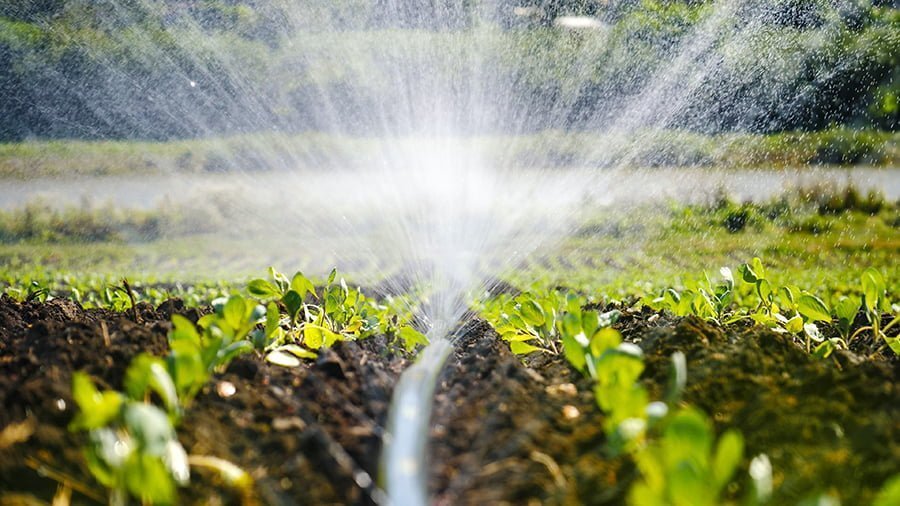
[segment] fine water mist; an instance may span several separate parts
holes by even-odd
[[[424,320],[451,325],[466,311],[467,294],[482,291],[486,280],[515,267],[525,256],[562,238],[616,189],[615,170],[639,173],[645,165],[665,164],[666,153],[659,142],[682,129],[705,131],[766,127],[803,112],[797,108],[816,84],[845,69],[826,65],[807,88],[795,86],[811,68],[807,56],[841,35],[839,19],[815,19],[814,30],[795,31],[789,41],[770,29],[772,16],[798,21],[764,3],[727,0],[709,3],[696,18],[655,43],[622,36],[615,9],[590,16],[488,2],[473,7],[465,3],[441,2],[425,6],[403,1],[350,4],[282,3],[262,11],[254,36],[209,35],[220,19],[163,1],[123,0],[83,7],[79,24],[105,33],[120,46],[116,52],[84,47],[79,56],[95,62],[95,76],[69,75],[54,68],[38,69],[37,107],[54,124],[88,138],[122,137],[152,139],[201,138],[219,150],[205,156],[204,167],[236,174],[242,190],[225,204],[258,236],[261,250],[272,243],[303,252],[310,265],[281,265],[321,274],[331,268],[313,261],[325,257],[342,270],[358,273],[356,281],[400,292],[414,286],[422,288]],[[585,161],[574,171],[549,155],[578,131],[603,133],[589,145],[578,145]],[[300,141],[314,132],[326,132],[340,140]],[[70,102],[54,103],[55,92],[67,89]],[[604,74],[609,67],[623,70],[614,80]],[[652,173],[641,190],[654,194]],[[838,2],[828,12],[851,8]],[[648,48],[663,58],[648,60]]]
[[[100,1],[83,22],[111,34],[121,51],[96,52],[86,47],[81,57],[95,60],[98,70],[89,80],[48,69],[40,75],[46,96],[36,102],[42,114],[86,138],[201,139],[221,149],[207,160],[213,180],[218,170],[236,174],[242,191],[227,204],[258,237],[258,254],[274,244],[301,252],[308,258],[329,258],[339,270],[357,273],[354,281],[391,293],[416,292],[423,330],[433,342],[443,341],[465,315],[472,296],[490,288],[491,281],[534,252],[557,243],[606,202],[618,183],[610,174],[641,171],[645,165],[665,165],[666,153],[654,145],[682,130],[706,132],[772,128],[791,124],[817,83],[844,69],[825,64],[809,88],[795,86],[814,65],[805,56],[841,34],[835,19],[820,19],[809,33],[797,31],[789,42],[769,29],[763,3],[728,0],[709,3],[699,17],[655,43],[624,37],[615,17],[566,15],[530,26],[532,16],[548,16],[540,7],[523,7],[499,21],[497,12],[515,7],[506,2],[432,2],[428,6],[402,1],[306,6],[285,2],[255,39],[210,35],[208,26],[165,2],[145,0]],[[555,149],[577,132],[601,133],[595,145],[579,146],[590,162],[574,167],[548,163]],[[410,505],[427,501],[423,486],[401,481],[393,490],[411,494]],[[324,265],[280,265],[280,269],[322,274]],[[73,99],[67,108],[54,103],[54,93],[67,86]],[[299,138],[324,132],[344,141],[301,142]],[[640,191],[657,192],[651,172]],[[445,343],[434,361],[438,369],[450,348]],[[620,76],[605,75],[609,68],[626,69]],[[149,20],[141,30],[130,21]],[[651,63],[649,51],[663,56]],[[427,410],[415,415],[427,423]],[[407,474],[418,480],[420,468]]]

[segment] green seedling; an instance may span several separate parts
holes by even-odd
[[[851,295],[839,301],[834,307],[834,312],[838,322],[838,329],[842,338],[845,343],[849,344],[851,335],[852,325],[860,309],[862,302],[860,298],[854,295]]]
[[[861,275],[861,285],[863,293],[863,308],[870,325],[857,330],[850,339],[851,341],[863,332],[870,330],[876,341],[880,339],[884,340],[886,345],[896,354],[900,355],[900,337],[889,337],[887,332],[893,327],[900,323],[900,310],[891,305],[887,297],[885,280],[879,271],[873,268],[869,268]],[[883,313],[899,313],[886,324],[882,324]]]
[[[666,422],[661,438],[635,454],[634,458],[642,477],[629,491],[629,503],[636,505],[711,506],[720,504],[723,491],[734,475],[743,458],[744,446],[743,439],[739,432],[732,430],[727,431],[716,440],[710,421],[704,414],[694,408],[686,408],[678,411]]]
[[[514,354],[523,355],[538,351],[557,353],[556,341],[559,334],[561,317],[568,307],[579,311],[583,302],[573,294],[564,294],[554,291],[538,294],[526,292],[515,297],[501,296],[484,302],[481,312],[482,316],[492,323],[503,339],[508,342]]]
[[[43,286],[37,281],[33,280],[30,284],[28,291],[24,299],[26,301],[45,302],[49,296],[50,290],[48,286]]]
[[[201,318],[196,326],[184,317],[175,314],[172,319],[174,329],[169,334],[170,353],[166,360],[168,368],[183,404],[188,404],[208,380],[213,372],[224,369],[232,359],[242,354],[250,352],[254,349],[254,343],[249,339],[251,331],[262,321],[266,312],[262,306],[238,295],[234,295],[226,299],[218,299],[213,302],[214,312]]]
[[[89,431],[89,442],[84,451],[89,469],[98,482],[110,489],[110,503],[125,504],[130,495],[146,503],[171,504],[177,499],[176,487],[186,485],[190,478],[188,456],[176,437],[175,426],[190,403],[215,371],[223,369],[234,357],[253,350],[253,344],[247,338],[251,331],[263,318],[265,311],[262,307],[236,294],[226,299],[214,301],[214,313],[200,318],[199,328],[181,315],[173,315],[173,329],[169,335],[170,354],[164,358],[143,354],[136,356],[126,371],[124,382],[125,393],[113,391],[98,391],[88,376],[77,372],[73,378],[73,396],[80,411],[71,424],[71,429]],[[160,400],[165,410],[151,403],[153,394]]]
[[[252,331],[253,341],[256,347],[267,352],[267,360],[278,365],[289,367],[300,365],[300,359],[316,358],[315,350],[333,345],[340,340],[366,338],[378,332],[399,339],[407,353],[428,343],[427,338],[408,324],[409,316],[400,317],[396,309],[376,302],[364,296],[360,289],[350,289],[343,278],[337,279],[337,270],[332,270],[327,279],[325,286],[317,290],[312,282],[299,271],[290,279],[270,266],[268,279],[254,279],[247,286],[248,293],[262,302],[267,302],[264,328]]]
[[[657,310],[667,310],[677,316],[685,316],[692,315],[718,323],[730,323],[727,312],[734,300],[734,292],[735,284],[732,272],[727,266],[719,270],[722,277],[721,283],[714,284],[706,273],[702,281],[689,280],[685,281],[685,289],[680,292],[671,287],[662,291],[658,297],[643,301],[650,307]]]
[[[177,439],[172,422],[165,412],[153,405],[130,399],[118,392],[110,391],[99,392],[85,373],[75,373],[73,380],[73,396],[80,411],[71,424],[71,430],[84,430],[89,432],[89,440],[84,450],[85,459],[93,476],[110,490],[110,504],[126,505],[128,497],[133,496],[146,503],[171,504],[176,501],[176,487],[187,485],[190,475],[187,454]]]

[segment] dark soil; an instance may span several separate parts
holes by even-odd
[[[674,319],[648,312],[627,312],[617,326],[624,336],[642,346],[646,354],[645,382],[656,399],[665,392],[671,353],[680,350],[688,357],[689,380],[684,399],[711,414],[718,429],[737,427],[745,434],[748,456],[768,453],[775,469],[776,504],[790,504],[821,491],[838,492],[844,504],[867,504],[886,478],[900,469],[900,362],[839,353],[824,362],[808,356],[794,341],[760,328],[731,326],[727,331],[694,319]],[[181,498],[190,504],[234,504],[245,500],[265,504],[368,504],[373,500],[381,433],[393,385],[408,361],[382,338],[340,343],[314,361],[292,370],[274,366],[253,355],[236,360],[196,398],[178,432],[188,452],[232,460],[255,478],[254,496],[241,498],[202,473],[194,476]],[[604,453],[603,417],[595,405],[590,384],[557,356],[534,354],[525,362],[511,354],[486,323],[469,324],[438,384],[430,441],[430,489],[437,504],[621,504],[636,473],[628,458],[611,458]],[[0,504],[26,495],[49,502],[60,479],[74,484],[76,504],[103,502],[103,490],[89,477],[79,452],[84,437],[66,430],[74,410],[69,390],[72,371],[87,370],[100,385],[119,389],[128,361],[139,352],[166,354],[170,314],[178,312],[196,320],[201,314],[172,300],[157,308],[139,307],[136,316],[82,308],[66,300],[21,304],[3,296],[0,300]],[[235,387],[235,395],[221,395],[227,382]]]
[[[648,311],[627,312],[616,325],[625,338],[643,347],[647,369],[643,378],[654,399],[664,397],[673,352],[682,350],[688,358],[688,382],[683,400],[710,413],[719,431],[733,426],[744,433],[747,458],[766,452],[775,468],[775,494],[771,504],[795,505],[802,500],[828,491],[839,496],[844,504],[869,504],[883,481],[900,470],[900,360],[866,359],[848,352],[838,352],[828,360],[814,359],[791,339],[759,327],[731,326],[727,331],[693,318],[675,319]],[[453,364],[446,370],[436,401],[432,446],[435,473],[431,486],[439,504],[623,504],[628,488],[636,476],[634,466],[624,458],[609,458],[603,451],[602,415],[593,401],[591,384],[565,365],[561,358],[535,354],[525,365],[494,339],[489,327],[462,340]],[[741,488],[730,492],[737,497]]]
[[[363,341],[340,343],[313,362],[291,370],[272,365],[255,356],[237,359],[196,398],[179,429],[179,437],[189,453],[215,456],[237,463],[254,477],[257,489],[249,501],[267,504],[367,504],[375,474],[383,424],[394,382],[407,363],[404,358],[392,354],[384,340],[375,338]],[[37,468],[75,484],[75,502],[90,502],[91,496],[103,500],[103,489],[92,481],[82,461],[79,448],[84,438],[65,429],[74,414],[70,390],[72,371],[88,371],[101,386],[120,389],[125,370],[132,357],[145,350],[162,356],[167,350],[166,337],[172,312],[180,312],[195,320],[200,314],[195,310],[187,311],[176,301],[169,301],[156,310],[148,307],[139,308],[139,325],[127,314],[82,309],[75,303],[57,299],[45,304],[31,303],[19,304],[4,296],[0,303],[0,429],[21,428],[23,442],[5,441],[0,435],[0,499],[24,493],[48,502],[58,483]],[[184,502],[200,504],[235,503],[243,499],[216,484],[210,476],[195,476],[183,495]],[[235,395],[224,397],[218,393],[225,381],[235,386]]]

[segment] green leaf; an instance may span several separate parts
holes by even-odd
[[[617,331],[609,327],[605,327],[598,331],[590,340],[590,348],[591,354],[595,357],[599,357],[608,350],[615,349],[621,344],[622,340],[621,334]]]
[[[872,506],[895,506],[900,504],[900,474],[895,474],[885,482],[875,499]]]
[[[804,323],[802,317],[799,315],[797,315],[787,321],[784,326],[787,331],[794,334],[798,334],[802,332]]]
[[[586,350],[584,346],[576,340],[574,335],[564,333],[561,337],[565,357],[575,369],[583,373],[587,364]]]
[[[900,337],[884,337],[885,340],[889,347],[896,355],[900,356]]]
[[[586,336],[593,336],[601,326],[601,322],[600,315],[595,311],[585,311],[582,315],[582,328]]]
[[[265,338],[272,339],[280,328],[280,320],[281,316],[277,306],[274,302],[270,302],[267,306],[266,311]]]
[[[757,283],[757,292],[761,300],[767,302],[771,302],[773,293],[771,285],[766,279],[760,279]]]
[[[339,298],[333,293],[329,292],[325,299],[325,310],[327,314],[331,315],[335,313],[339,309],[341,305]]]
[[[501,335],[502,339],[509,342],[523,342],[532,340],[537,339],[537,336],[529,333],[519,332],[515,330],[511,330]]]
[[[758,257],[754,257],[751,262],[752,268],[756,275],[760,279],[766,279],[766,274],[761,259]]]
[[[294,344],[287,344],[276,349],[292,354],[298,358],[309,359],[316,359],[318,355],[316,353],[309,350],[305,349],[298,345]]]
[[[761,278],[753,269],[750,265],[745,263],[740,266],[738,270],[744,282],[751,284],[756,284]]]
[[[134,496],[139,498],[145,503],[171,504],[175,502],[176,496],[175,484],[161,457],[136,451],[128,460],[125,465],[124,472],[125,484],[129,492]]]
[[[542,326],[545,322],[545,315],[540,305],[536,303],[533,299],[527,298],[527,299],[520,301],[520,313],[525,320],[530,324],[534,326]]]
[[[125,405],[123,412],[124,423],[132,437],[137,441],[141,452],[149,453],[160,456],[164,454],[167,443],[172,440],[176,440],[174,428],[165,413],[154,405],[137,402],[130,402]]]
[[[783,286],[778,289],[778,293],[781,300],[783,306],[792,309],[796,309],[795,294],[791,287],[787,286]]]
[[[195,344],[185,341],[177,341],[170,344],[170,353],[166,360],[169,372],[181,397],[189,396],[199,389],[206,381],[208,377],[207,367],[202,358],[199,349]]]
[[[537,351],[541,351],[541,348],[532,345],[526,342],[522,341],[511,341],[510,346],[511,352],[517,355],[525,355]]]
[[[813,322],[817,321],[830,322],[831,318],[830,312],[826,304],[819,298],[811,294],[805,293],[800,296],[797,302],[798,312],[805,317],[809,321]]]
[[[864,295],[865,306],[870,314],[877,312],[879,308],[881,299],[883,298],[886,287],[884,279],[879,271],[874,268],[868,268],[863,273],[861,277],[861,282]]]
[[[227,324],[231,329],[238,330],[243,326],[246,313],[246,304],[243,298],[238,295],[232,295],[227,301],[223,308],[222,314]]]
[[[328,329],[318,325],[306,324],[303,331],[304,339],[304,344],[311,349],[318,349],[324,347],[330,347],[337,341],[341,339],[340,335],[335,333]]]
[[[335,280],[337,272],[336,268],[335,267],[330,273],[327,279],[327,284],[330,285]]]
[[[291,280],[290,288],[298,293],[302,298],[308,293],[317,298],[313,283],[300,272],[298,271]]]
[[[162,359],[143,353],[133,359],[126,371],[124,382],[125,390],[132,399],[141,401],[149,388],[159,395],[169,413],[176,414],[180,411],[177,391],[174,381],[166,368]]]
[[[685,408],[676,414],[665,430],[663,441],[664,453],[667,465],[670,469],[678,466],[680,462],[686,461],[690,462],[694,461],[699,462],[707,461],[711,452],[713,440],[712,430],[709,421],[705,415],[694,408]]]
[[[303,329],[303,341],[306,346],[311,349],[316,350],[324,346],[325,342],[322,332],[322,328],[318,326],[310,324],[306,324]]]
[[[171,320],[173,325],[173,329],[169,335],[169,340],[184,340],[199,345],[201,341],[200,336],[194,324],[184,316],[177,314],[173,314]]]
[[[744,444],[741,433],[734,429],[729,429],[719,438],[712,464],[712,470],[716,486],[719,490],[728,483],[743,458]]]
[[[80,410],[70,426],[72,430],[83,429],[89,430],[106,426],[119,415],[124,399],[118,392],[112,391],[99,392],[88,375],[81,372],[74,372],[73,377],[73,397]]]
[[[827,358],[835,351],[836,347],[834,340],[830,339],[822,342],[815,348],[813,354],[816,358],[823,359]]]
[[[302,307],[303,305],[302,296],[294,290],[289,290],[285,295],[282,300],[288,312],[288,315],[292,322],[296,321],[297,315]]]
[[[267,299],[281,296],[281,292],[278,288],[268,281],[263,279],[254,279],[248,283],[247,287],[249,294],[260,299]]]
[[[407,325],[400,328],[398,332],[400,339],[404,342],[404,347],[407,352],[411,352],[416,346],[420,345],[427,346],[429,342],[428,338],[423,334],[414,329],[412,326]]]
[[[252,342],[245,340],[241,340],[230,344],[223,349],[219,350],[217,356],[216,367],[225,367],[236,357],[253,351],[254,347]]]
[[[861,301],[859,297],[853,296],[848,296],[836,304],[834,308],[835,313],[839,320],[847,322],[851,325],[854,320],[861,306]]]
[[[582,333],[582,319],[580,313],[568,312],[563,316],[562,325],[562,334],[565,335],[574,337]]]

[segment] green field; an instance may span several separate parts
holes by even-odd
[[[894,167],[900,164],[900,133],[837,128],[815,132],[791,132],[767,135],[740,133],[709,135],[677,130],[647,130],[628,135],[550,131],[529,135],[468,137],[457,140],[461,149],[472,149],[484,154],[487,163],[503,166],[536,168],[633,166],[745,168],[800,167],[812,164],[846,166],[860,165]],[[17,143],[0,143],[0,179],[21,180],[29,178],[169,174],[214,174],[242,171],[249,172],[291,170],[312,167],[338,169],[362,165],[389,148],[397,140],[310,133],[297,135],[259,134],[223,138],[160,142],[115,141],[32,141]],[[415,142],[416,138],[406,138],[398,142]]]

